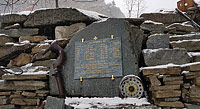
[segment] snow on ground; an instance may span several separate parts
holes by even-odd
[[[138,106],[144,105],[148,105],[150,104],[147,100],[146,98],[140,98],[142,99],[134,98],[126,98],[122,99],[118,97],[112,98],[81,98],[83,97],[79,98],[75,97],[76,98],[68,98],[68,96],[65,100],[65,104],[68,105],[69,105],[75,108],[91,108],[92,106],[96,106],[98,108],[116,108],[118,105],[123,104],[128,104]]]

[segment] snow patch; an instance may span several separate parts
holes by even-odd
[[[5,34],[4,34],[0,34],[0,36],[9,36]]]
[[[141,68],[144,69],[158,69],[162,68],[175,67],[181,67],[181,65],[177,65],[172,63],[170,63],[165,65],[161,65],[148,67]]]
[[[172,43],[177,43],[190,42],[200,42],[200,39],[194,39],[190,40],[181,40],[169,42]]]
[[[163,23],[151,21],[152,20],[147,20],[143,22],[145,23],[143,24],[150,24],[161,25],[165,25]]]
[[[148,54],[160,51],[161,50],[171,50],[167,48],[160,48],[158,49],[144,49],[143,52],[144,53]]]
[[[103,17],[107,17],[105,15],[92,11],[85,10],[81,9],[77,9],[78,11],[86,15],[87,16],[97,19],[103,19],[101,18]],[[102,16],[102,17],[101,17],[101,16]]]
[[[188,53],[192,56],[200,56],[200,52],[190,52]]]
[[[83,97],[79,98],[75,97],[76,98],[68,98],[68,96],[65,100],[65,104],[68,105],[69,105],[75,108],[91,108],[93,106],[97,106],[97,108],[109,108],[107,107],[112,108],[110,107],[115,108],[118,106],[116,105],[125,104],[130,104],[138,106],[151,104],[146,100],[148,99],[144,98],[140,98],[142,99],[134,98],[126,98],[122,99],[118,97],[110,98],[81,98]]]

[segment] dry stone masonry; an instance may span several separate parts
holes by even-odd
[[[181,16],[175,12],[147,13],[140,16],[142,17],[137,19],[131,18],[106,18],[106,16],[96,13],[73,8],[60,8],[56,9],[37,10],[32,12],[28,15],[9,14],[0,17],[0,65],[6,67],[11,67],[16,66],[22,69],[24,73],[20,75],[10,74],[0,69],[0,109],[35,109],[39,108],[43,101],[47,99],[45,109],[58,107],[61,109],[71,106],[65,106],[64,99],[59,99],[56,81],[53,75],[54,70],[51,66],[57,61],[58,53],[50,51],[43,55],[44,51],[49,48],[52,42],[57,41],[64,50],[65,54],[65,61],[62,68],[62,74],[65,94],[69,97],[112,97],[119,96],[118,87],[122,77],[131,74],[139,76],[141,78],[147,94],[143,96],[147,98],[154,106],[150,106],[152,109],[169,108],[189,108],[187,109],[199,108],[200,102],[200,48],[200,33],[188,22]],[[120,42],[121,46],[113,46],[121,50],[121,54],[116,55],[118,62],[115,67],[111,66],[114,70],[118,71],[118,77],[111,78],[113,75],[103,76],[99,78],[79,78],[80,74],[79,71],[84,69],[78,69],[79,61],[77,61],[78,52],[77,45],[80,49],[84,43],[93,43],[96,41],[108,41],[107,45]],[[119,106],[132,108],[136,106],[124,104]],[[116,48],[109,51],[117,52]],[[141,106],[141,108],[148,108],[149,106]],[[10,72],[17,72],[13,69],[11,69]],[[75,77],[73,72],[76,72]],[[54,105],[55,102],[58,106]],[[113,61],[111,58],[109,61]],[[87,63],[82,64],[87,65]]]

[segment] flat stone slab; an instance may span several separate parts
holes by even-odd
[[[139,30],[140,29],[131,28],[128,22],[124,20],[120,19],[108,19],[106,20],[101,22],[97,22],[92,24],[88,26],[84,29],[78,32],[70,41],[68,45],[64,50],[66,54],[67,59],[64,64],[64,66],[62,72],[64,83],[66,95],[71,96],[84,96],[109,97],[118,96],[118,87],[121,80],[124,76],[132,74],[133,75],[139,75],[139,66],[138,68],[139,59],[141,51],[141,47],[144,34],[143,35],[143,31]],[[76,48],[75,44],[76,42],[81,43],[83,38],[84,41],[92,41],[92,43],[98,43],[103,40],[107,38],[113,39],[111,38],[112,34],[114,39],[116,38],[120,38],[121,40],[121,51],[120,53],[119,48],[115,48],[120,44],[118,44],[112,49],[110,50],[116,52],[115,54],[120,54],[115,56],[120,56],[121,54],[122,68],[123,68],[122,72],[122,76],[115,77],[116,72],[112,74],[112,75],[101,78],[95,78],[97,77],[89,78],[85,78],[80,76],[79,79],[74,79],[75,69],[75,59],[79,59],[78,58],[79,55],[75,55],[75,50],[79,48],[78,47]],[[99,54],[102,54],[103,58],[107,54],[106,51],[110,48],[105,46],[107,45],[103,43],[99,43],[103,45],[102,46]],[[92,50],[96,50],[95,46],[91,46],[91,49],[89,49],[89,54],[91,58],[88,59],[94,59],[91,57],[96,56],[97,55],[93,55],[95,51],[90,51]],[[109,65],[105,62],[104,63],[103,59],[99,61],[101,58],[97,58],[96,62],[98,63],[102,63],[102,69]],[[96,71],[96,66],[90,68],[94,68],[93,70]],[[85,69],[88,69],[89,67],[86,66]],[[113,75],[114,79],[112,81],[112,76]],[[110,55],[113,57],[116,55]],[[93,61],[94,63],[94,60],[90,60]],[[105,48],[105,50],[102,49]],[[112,67],[107,67],[110,68]]]
[[[182,65],[183,70],[186,71],[200,71],[200,62],[193,62],[195,63],[190,63]]]
[[[39,29],[37,28],[24,28],[22,29],[10,29],[8,30],[0,29],[0,34],[5,34],[11,37],[17,37],[17,38],[21,36],[30,36],[37,35],[39,33]]]
[[[168,90],[166,91],[159,91],[153,92],[153,96],[156,98],[165,98],[176,97],[180,97],[181,95],[181,91],[175,90]]]
[[[179,101],[173,102],[167,102],[159,101],[161,102],[156,102],[155,104],[162,107],[175,107],[184,108],[184,104],[183,103]]]
[[[29,74],[25,75],[3,75],[2,78],[4,80],[43,80],[47,79],[47,74],[34,74],[36,75],[32,74]]]
[[[171,24],[176,22],[179,23],[177,22],[182,22],[187,21],[184,17],[177,13],[172,13],[174,12],[170,13],[145,13],[140,16],[141,17],[146,20],[150,20],[163,23],[166,24]]]
[[[143,52],[144,60],[146,65],[148,66],[165,65],[171,63],[181,65],[181,64],[185,64],[191,62],[191,57],[190,57],[185,49],[144,49]]]
[[[169,48],[169,36],[166,34],[152,34],[154,35],[150,35],[148,38],[147,43],[146,41],[147,49],[154,49],[165,48]]]
[[[180,75],[182,71],[181,68],[181,66],[173,65],[163,65],[159,66],[147,67],[142,68],[143,75],[158,75],[156,74],[163,75],[161,74],[170,75]]]
[[[22,24],[26,21],[27,17],[26,15],[12,14],[5,14],[7,15],[0,16],[0,19],[2,19],[1,22],[3,26],[4,26],[17,23],[22,23]]]
[[[185,40],[189,40],[200,39],[200,33],[192,33],[192,34],[178,35],[174,35],[169,37],[170,39],[170,41],[174,41]]]
[[[61,98],[58,98],[49,96],[47,98],[47,103],[46,101],[45,108],[43,109],[65,109],[65,99]]]
[[[200,39],[196,39],[192,40],[189,40],[175,41],[170,42],[170,44],[171,44],[173,48],[184,48],[188,51],[191,52],[195,51],[199,51],[200,49]]]
[[[81,10],[73,8],[57,8],[59,9],[54,9],[38,10],[28,16],[28,19],[25,21],[24,26],[27,27],[36,27],[48,25],[54,25],[75,23],[83,22],[86,23],[91,23],[95,21],[100,20],[103,15],[99,14],[95,12],[91,13],[91,12]]]

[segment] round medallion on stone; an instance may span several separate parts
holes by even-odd
[[[140,98],[143,96],[144,91],[144,87],[140,78],[134,75],[128,75],[124,77],[121,81],[119,87],[120,93],[123,97],[127,97]]]

